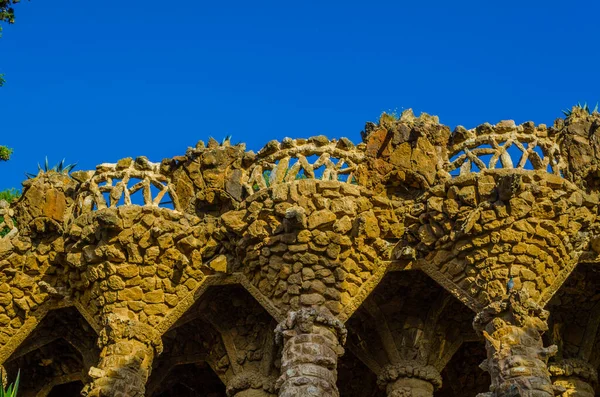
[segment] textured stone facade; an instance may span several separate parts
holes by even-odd
[[[549,126],[505,121],[468,130],[458,126],[453,132],[432,116],[404,112],[399,120],[384,114],[378,124],[368,123],[357,146],[347,139],[331,140],[323,136],[270,142],[256,154],[243,146],[200,142],[181,156],[154,164],[142,156],[67,175],[48,172],[25,182],[21,200],[0,207],[0,315],[0,363],[12,378],[21,369],[21,396],[226,396],[230,397],[319,396],[441,396],[597,396],[600,357],[600,223],[598,219],[600,175],[600,115],[574,108],[572,115]]]

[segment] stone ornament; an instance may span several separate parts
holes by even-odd
[[[547,367],[547,360],[557,353],[557,346],[543,347],[541,334],[547,330],[547,320],[549,313],[531,300],[525,290],[511,292],[501,300],[493,302],[476,315],[473,323],[474,329],[485,337],[488,354],[488,359],[481,364],[482,369],[488,371],[492,377],[491,396],[525,395],[546,396],[554,396],[554,390]]]

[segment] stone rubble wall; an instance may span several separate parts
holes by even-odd
[[[361,307],[378,322],[373,347],[383,341],[383,351],[360,347],[360,330],[350,330],[354,354],[379,377],[384,369],[408,363],[416,368],[429,368],[429,361],[406,356],[415,351],[436,365],[446,365],[466,338],[449,337],[451,326],[441,325],[444,317],[463,310],[465,319],[509,297],[506,285],[511,278],[514,290],[524,291],[535,304],[561,310],[553,299],[570,277],[600,264],[598,155],[600,116],[575,108],[570,117],[548,126],[508,121],[452,131],[433,116],[404,112],[399,120],[384,114],[378,124],[367,123],[361,144],[319,136],[270,142],[256,154],[241,144],[200,142],[184,154],[155,164],[143,157],[98,165],[97,170],[75,172],[70,176],[49,172],[24,182],[23,196],[13,204],[0,203],[0,230],[7,231],[0,239],[0,364],[16,363],[16,354],[34,331],[46,327],[48,313],[74,307],[97,336],[104,355],[95,367],[121,362],[111,356],[129,348],[144,352],[144,370],[131,370],[139,384],[152,383],[152,367],[166,377],[170,374],[161,357],[170,357],[187,325],[199,321],[222,339],[221,357],[208,363],[233,394],[245,395],[242,384],[265,395],[277,392],[273,382],[248,381],[258,376],[273,379],[281,366],[281,354],[292,355],[291,346],[268,347],[258,335],[275,331],[273,325],[253,314],[226,323],[228,298],[214,296],[220,306],[195,312],[203,297],[227,286],[239,286],[273,322],[281,322],[292,312],[317,309],[345,324]],[[421,317],[376,298],[394,272],[423,272],[434,284],[412,288],[434,289],[445,295],[421,308],[437,323],[415,326]],[[600,309],[593,308],[580,314],[592,347],[560,357],[594,363],[600,361],[595,339]],[[103,332],[128,321],[156,331],[156,342],[139,341],[123,335],[110,346],[100,340]],[[389,393],[414,387],[426,394],[442,385],[436,381],[405,382],[402,377]],[[566,293],[600,296],[600,286],[590,283],[585,290]],[[110,385],[111,368],[94,378],[95,385]],[[211,350],[198,339],[196,353],[207,361]],[[165,354],[144,344],[170,340]],[[561,324],[551,338],[570,333],[568,324]],[[183,365],[188,361],[172,356],[170,365]],[[410,336],[399,331],[396,324],[411,330]],[[400,336],[395,349],[389,343]],[[252,310],[240,304],[243,314]]]

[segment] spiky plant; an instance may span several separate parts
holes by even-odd
[[[62,174],[66,174],[67,175],[76,167],[77,163],[65,165],[65,158],[58,163],[52,167],[50,167],[48,162],[48,158],[46,156],[44,165],[43,169],[38,162],[38,174],[28,173],[24,174],[29,178],[27,179],[34,178],[41,173],[46,173],[52,171]]]
[[[591,114],[599,112],[598,111],[599,107],[598,102],[595,107],[591,112],[590,108],[586,102],[582,105],[583,104],[579,103],[578,104],[574,106],[574,108],[584,110],[587,114]],[[573,111],[572,109],[570,110],[564,110],[562,111],[566,118],[572,115]]]
[[[230,144],[231,142],[232,135],[231,137],[231,135],[227,135],[221,142],[221,146],[223,146],[227,143]]]
[[[5,375],[0,372],[0,397],[17,397],[17,393],[19,385],[20,375],[20,369],[15,380],[14,384],[10,384],[6,389],[2,386],[1,382],[1,378]]]

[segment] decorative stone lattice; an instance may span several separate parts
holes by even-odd
[[[176,194],[168,178],[160,173],[160,163],[149,162],[145,157],[138,157],[135,161],[130,158],[123,159],[115,164],[106,163],[97,166],[96,172],[79,173],[79,177],[84,181],[79,194],[78,201],[79,208],[82,213],[105,208],[114,208],[120,205],[133,205],[132,196],[138,192],[142,193],[142,201],[134,204],[155,207],[161,206],[166,195],[170,196],[170,202],[175,210],[179,208]],[[154,195],[153,188],[157,191]]]
[[[339,141],[330,140],[323,136],[317,136],[307,140],[286,138],[282,142],[272,141],[259,152],[257,161],[248,169],[248,180],[244,185],[247,193],[251,194],[258,190],[282,183],[289,183],[299,179],[318,179],[326,181],[344,181],[348,183],[356,183],[354,174],[358,166],[364,159],[364,154],[354,150],[354,145],[348,140],[343,138]],[[311,164],[309,160],[312,156],[318,158]]]
[[[555,139],[550,138],[547,129],[542,125],[535,128],[532,122],[517,126],[512,122],[501,122],[494,127],[484,124],[476,129],[468,130],[461,127],[457,128],[453,137],[454,141],[449,148],[450,159],[446,170],[455,176],[455,170],[459,170],[460,175],[488,169],[524,169],[543,170],[560,176],[565,165],[560,155],[560,148]]]

